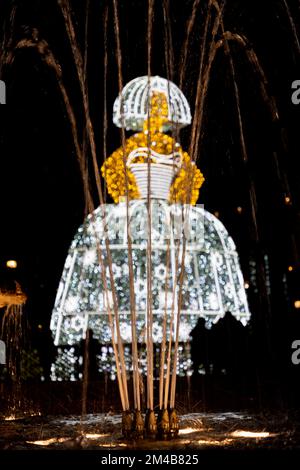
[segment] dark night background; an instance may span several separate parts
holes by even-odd
[[[252,318],[250,328],[253,347],[253,360],[262,377],[268,370],[274,387],[279,387],[286,402],[295,404],[299,385],[300,367],[291,364],[291,341],[300,338],[300,310],[294,309],[294,301],[300,298],[300,261],[299,257],[300,221],[299,124],[300,108],[291,103],[291,83],[300,78],[300,49],[294,34],[300,35],[300,4],[295,0],[287,1],[294,23],[294,32],[283,0],[227,0],[224,20],[226,29],[246,36],[255,51],[267,76],[269,94],[275,97],[279,111],[279,120],[272,120],[267,107],[260,95],[259,79],[250,66],[242,49],[238,45],[231,44],[241,98],[241,111],[244,122],[249,161],[246,166],[242,157],[232,79],[224,52],[219,52],[213,70],[206,106],[203,134],[197,162],[206,178],[199,200],[209,212],[217,212],[238,246],[245,279],[250,285],[248,292]],[[33,341],[40,349],[42,356],[47,354],[51,341],[49,330],[51,312],[68,248],[77,228],[83,222],[85,205],[80,175],[67,116],[53,72],[43,63],[36,51],[23,49],[15,52],[13,64],[3,67],[1,78],[7,83],[7,105],[0,108],[0,212],[1,216],[0,247],[1,278],[3,282],[13,274],[4,267],[7,259],[17,259],[19,266],[16,274],[28,295],[27,313],[31,327]],[[103,121],[104,99],[103,65],[104,47],[103,13],[107,2],[109,6],[107,42],[108,55],[107,88],[108,131],[107,148],[108,155],[120,145],[120,135],[112,122],[112,104],[118,93],[112,2],[90,0],[88,43],[88,78],[91,112],[95,129],[99,168],[103,159]],[[82,106],[76,72],[62,16],[55,0],[0,0],[1,37],[9,32],[9,15],[12,4],[17,6],[12,36],[14,42],[31,35],[35,27],[47,42],[62,67],[63,77],[82,128],[83,124]],[[119,1],[119,8],[124,84],[133,78],[147,73],[147,2],[140,0]],[[174,82],[178,83],[180,68],[180,53],[193,1],[171,1],[169,18],[174,44]],[[193,113],[203,19],[200,7],[189,48],[188,63],[183,91],[189,100]],[[155,2],[152,74],[166,76],[164,49],[164,31],[161,1]],[[82,47],[84,42],[85,0],[72,1],[75,23]],[[255,189],[257,202],[258,241],[255,236],[250,204],[250,185]],[[184,147],[188,149],[190,128],[186,128],[181,136]],[[235,353],[241,357],[246,353],[242,348]]]

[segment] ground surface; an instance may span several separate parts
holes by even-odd
[[[88,415],[84,418],[77,416],[68,416],[52,417],[34,416],[18,419],[8,418],[0,420],[0,450],[37,450],[46,449],[63,450],[80,449],[117,450],[144,449],[148,450],[189,449],[205,449],[224,448],[241,450],[246,449],[300,449],[300,427],[292,422],[286,414],[265,416],[251,415],[244,413],[201,413],[187,414],[180,417],[180,430],[178,439],[170,441],[125,441],[121,434],[121,415],[103,414]]]

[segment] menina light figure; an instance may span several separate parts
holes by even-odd
[[[113,120],[116,125],[136,132],[106,160],[101,170],[114,203],[99,207],[87,217],[75,236],[68,253],[53,310],[51,324],[55,344],[59,349],[58,358],[52,368],[52,379],[75,378],[74,365],[67,372],[70,350],[63,350],[64,346],[74,347],[84,337],[88,327],[103,346],[100,370],[110,370],[112,375],[118,373],[116,365],[106,360],[111,354],[112,330],[108,317],[113,308],[113,287],[115,288],[120,335],[123,344],[132,344],[132,302],[130,298],[130,285],[134,292],[136,340],[138,345],[146,344],[150,317],[151,321],[151,336],[154,343],[163,345],[164,361],[167,356],[167,342],[185,343],[200,317],[205,319],[208,327],[217,322],[228,311],[245,325],[250,317],[243,278],[235,245],[222,223],[201,206],[195,207],[204,177],[178,142],[165,132],[182,127],[191,123],[190,109],[182,92],[172,83],[159,77],[140,77],[127,84],[115,103]],[[138,365],[139,372],[145,372],[150,363],[143,355]],[[177,372],[188,368],[188,362],[174,358]],[[125,347],[125,361],[131,364],[131,349]],[[132,255],[132,277],[130,273],[128,258],[129,249]],[[106,289],[102,284],[105,275]],[[113,274],[113,286],[109,266]],[[149,258],[149,237],[151,242]],[[108,254],[105,239],[109,245]],[[116,325],[114,335],[118,334]]]

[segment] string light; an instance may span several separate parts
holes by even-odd
[[[296,300],[294,303],[294,307],[297,309],[300,309],[300,300]]]
[[[6,266],[11,269],[16,269],[17,267],[17,261],[15,260],[9,260],[6,262]]]
[[[200,430],[201,429],[189,428],[186,428],[179,430],[179,435],[185,435],[194,433]]]
[[[287,196],[285,198],[285,202],[288,206],[291,202],[291,198]]]
[[[143,129],[143,122],[148,119],[149,113],[148,96],[155,92],[162,94],[166,97],[166,102],[165,115],[166,119],[164,123],[164,131],[168,130],[181,128],[191,124],[191,114],[189,105],[184,95],[181,91],[173,82],[158,76],[151,77],[143,76],[131,80],[124,88],[116,100],[113,107],[113,121],[116,126],[120,127],[124,127],[128,130],[138,131]]]
[[[232,437],[243,438],[256,438],[254,439],[266,438],[271,437],[271,434],[268,432],[262,432],[244,431],[237,431],[239,430],[232,432],[231,435]]]

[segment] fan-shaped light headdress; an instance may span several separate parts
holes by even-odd
[[[131,130],[138,131],[143,130],[145,121],[147,120],[150,111],[151,101],[151,96],[155,93],[162,93],[166,98],[168,112],[162,130],[167,131],[171,129],[175,126],[181,128],[191,124],[191,114],[189,105],[184,95],[178,87],[173,83],[165,79],[158,76],[151,77],[143,76],[134,79],[127,84],[115,101],[113,109],[113,122],[118,127],[123,127],[127,130]]]

